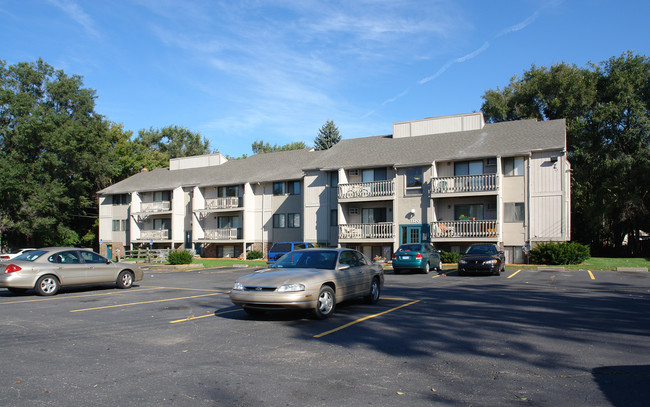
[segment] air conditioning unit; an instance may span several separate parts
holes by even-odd
[[[351,215],[357,215],[361,212],[359,212],[359,208],[354,207],[350,207],[348,210],[348,213]]]
[[[353,170],[349,170],[349,175],[352,176],[358,176],[359,174],[359,170],[357,169],[351,169]]]

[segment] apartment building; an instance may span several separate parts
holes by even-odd
[[[485,124],[481,112],[394,123],[392,135],[345,139],[327,151],[296,150],[256,155],[245,159],[227,161],[221,154],[172,159],[168,168],[142,172],[100,191],[100,242],[103,249],[143,247],[164,248],[192,248],[205,257],[244,257],[249,250],[267,251],[272,243],[283,241],[305,241],[324,246],[353,247],[371,256],[389,257],[401,243],[432,242],[440,249],[459,252],[475,242],[497,243],[505,250],[508,262],[523,262],[523,246],[541,242],[570,240],[570,165],[566,156],[566,133],[564,120],[543,121],[530,120]]]

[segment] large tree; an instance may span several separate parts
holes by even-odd
[[[319,130],[318,134],[314,142],[314,150],[325,150],[330,148],[336,144],[341,140],[341,136],[338,129],[332,120],[328,120]]]
[[[275,145],[271,146],[267,141],[266,143],[261,140],[252,143],[251,147],[253,154],[260,154],[279,151],[295,150],[302,149],[308,148],[304,142],[295,142],[284,145]]]
[[[635,250],[640,230],[650,231],[650,116],[650,59],[629,52],[600,63],[581,68],[563,63],[547,68],[534,66],[520,77],[513,77],[506,88],[486,91],[482,108],[488,122],[534,118],[541,120],[565,118],[567,122],[568,151],[573,170],[572,185],[573,198],[572,233],[577,240],[590,244],[595,249],[605,246],[621,249],[625,236],[631,237],[628,248]]]
[[[211,153],[209,142],[199,134],[181,126],[170,125],[161,129],[150,128],[149,130],[140,129],[138,137],[133,141],[154,153],[159,153],[162,160],[158,163],[154,164],[154,167],[163,167],[168,165],[168,160],[174,158],[191,156],[207,154]]]
[[[95,110],[95,91],[83,87],[82,77],[76,75],[70,76],[60,70],[56,70],[41,59],[33,63],[19,63],[10,67],[0,60],[0,173],[2,177],[0,184],[0,232],[5,240],[14,246],[69,245],[84,243],[93,238],[94,223],[97,213],[95,192],[107,186],[115,173],[115,168],[110,161],[108,152],[111,147],[107,124]]]

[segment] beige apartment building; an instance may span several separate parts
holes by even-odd
[[[356,248],[370,256],[390,257],[401,243],[432,242],[438,249],[460,252],[472,243],[487,242],[499,244],[505,252],[508,263],[523,263],[523,247],[541,242],[570,240],[570,166],[566,154],[565,120],[542,121],[531,120],[486,124],[481,112],[394,123],[392,135],[345,139],[327,151],[296,150],[255,155],[244,159],[227,161],[221,154],[172,159],[168,168],[144,171],[99,192],[100,242],[102,251],[138,247],[194,249],[204,257],[245,257],[249,250],[267,251],[274,242],[303,241],[325,246]]]

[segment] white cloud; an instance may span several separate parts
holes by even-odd
[[[70,0],[47,0],[52,4],[60,9],[68,15],[69,17],[80,25],[90,34],[97,37],[101,35],[100,34],[96,27],[94,20],[86,13],[83,10],[79,5],[74,2]]]
[[[489,48],[489,42],[485,42],[481,47],[474,51],[464,56],[455,59],[447,63],[434,74],[428,77],[422,79],[417,83],[424,84],[432,80],[437,78],[450,68],[453,64],[465,62],[474,58]]]

